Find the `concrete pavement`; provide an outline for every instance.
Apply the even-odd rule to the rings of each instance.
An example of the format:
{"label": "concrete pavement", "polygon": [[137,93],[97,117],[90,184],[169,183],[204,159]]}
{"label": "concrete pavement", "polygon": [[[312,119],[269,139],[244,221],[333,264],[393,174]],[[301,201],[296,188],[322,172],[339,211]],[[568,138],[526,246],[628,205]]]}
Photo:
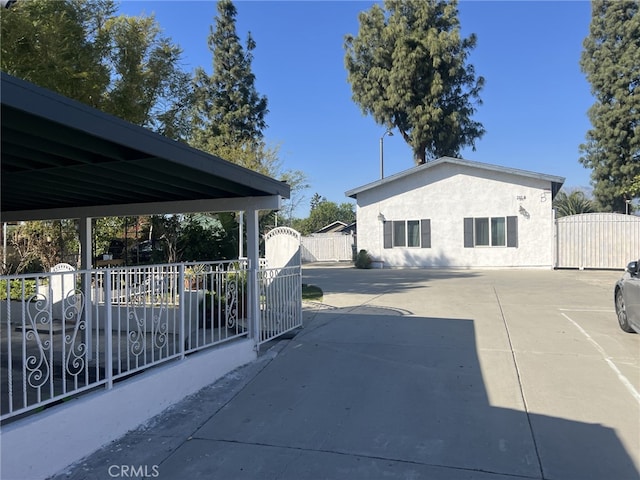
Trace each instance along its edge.
{"label": "concrete pavement", "polygon": [[430,479],[638,479],[640,467],[640,336],[622,333],[615,322],[612,287],[621,272],[533,271],[356,270],[348,266],[309,266],[304,269],[304,282],[320,286],[326,292],[322,304],[307,305],[305,327],[294,339],[280,341],[254,362],[230,374],[141,427],[56,476],[54,480],[127,478],[196,479],[329,479],[425,478]]}

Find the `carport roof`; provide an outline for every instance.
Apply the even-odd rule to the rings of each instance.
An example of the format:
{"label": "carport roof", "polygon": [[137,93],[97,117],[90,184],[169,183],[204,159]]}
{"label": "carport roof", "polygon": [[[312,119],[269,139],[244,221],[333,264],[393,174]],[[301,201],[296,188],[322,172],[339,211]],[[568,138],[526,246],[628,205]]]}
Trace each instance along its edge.
{"label": "carport roof", "polygon": [[113,216],[121,206],[123,214],[128,214],[126,206],[136,205],[136,211],[154,213],[164,206],[163,213],[180,213],[176,208],[196,202],[207,206],[216,200],[252,198],[259,204],[262,197],[289,197],[291,188],[287,184],[231,163],[145,129],[1,72],[1,213],[3,221],[16,220],[73,217],[78,210],[96,217],[105,209]]}

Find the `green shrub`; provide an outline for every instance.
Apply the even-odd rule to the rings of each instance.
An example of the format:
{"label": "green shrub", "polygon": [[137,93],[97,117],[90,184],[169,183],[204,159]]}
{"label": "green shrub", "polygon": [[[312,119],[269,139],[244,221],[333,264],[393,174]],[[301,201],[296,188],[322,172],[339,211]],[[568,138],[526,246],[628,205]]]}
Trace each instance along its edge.
{"label": "green shrub", "polygon": [[[23,298],[22,285],[23,282],[20,280],[12,280],[10,284],[10,300],[20,300]],[[36,280],[24,280],[24,297],[27,298],[35,294],[36,292]],[[7,300],[7,280],[0,280],[0,300]]]}
{"label": "green shrub", "polygon": [[303,284],[302,287],[302,299],[309,301],[321,301],[323,297],[323,292],[321,288],[317,286],[313,285]]}
{"label": "green shrub", "polygon": [[355,267],[362,269],[367,269],[371,268],[372,258],[365,249],[363,249],[358,252],[355,262]]}

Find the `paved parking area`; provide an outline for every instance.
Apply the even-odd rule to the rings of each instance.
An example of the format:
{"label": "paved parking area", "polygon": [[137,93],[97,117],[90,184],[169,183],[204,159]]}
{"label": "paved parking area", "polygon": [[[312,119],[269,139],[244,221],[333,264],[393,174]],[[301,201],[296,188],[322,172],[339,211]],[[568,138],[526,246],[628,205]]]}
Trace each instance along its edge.
{"label": "paved parking area", "polygon": [[563,270],[555,271],[509,270],[481,271],[377,270],[360,276],[357,270],[343,271],[325,267],[307,270],[306,279],[323,287],[327,293],[324,302],[347,306],[354,303],[370,306],[399,306],[420,318],[467,319],[474,338],[468,347],[475,349],[489,406],[526,412],[540,467],[542,478],[638,478],[640,463],[640,336],[627,334],[618,329],[613,304],[613,285],[622,272]]}
{"label": "paved parking area", "polygon": [[58,475],[56,479],[99,479],[122,475],[122,466],[130,466],[159,479],[387,479],[425,478],[430,479],[638,479],[640,464],[640,336],[627,334],[618,329],[614,312],[612,287],[621,272],[563,271],[531,271],[357,270],[347,266],[305,266],[304,282],[320,286],[325,292],[322,304],[307,305],[305,328],[293,339],[280,342],[256,362],[233,373],[140,428]]}

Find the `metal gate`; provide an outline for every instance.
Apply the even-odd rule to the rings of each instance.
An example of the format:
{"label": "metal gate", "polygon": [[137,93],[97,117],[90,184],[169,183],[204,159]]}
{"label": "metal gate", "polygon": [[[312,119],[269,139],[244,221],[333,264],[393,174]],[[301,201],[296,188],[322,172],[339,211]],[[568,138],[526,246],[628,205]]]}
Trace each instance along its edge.
{"label": "metal gate", "polygon": [[589,213],[563,217],[556,219],[556,268],[564,268],[623,269],[629,261],[640,258],[640,217],[613,213]]}
{"label": "metal gate", "polygon": [[300,246],[300,233],[288,227],[278,227],[268,232],[265,238],[265,252],[266,266],[260,269],[258,273],[258,281],[260,293],[260,331],[257,343],[261,344],[301,326],[302,326],[302,276]]}

